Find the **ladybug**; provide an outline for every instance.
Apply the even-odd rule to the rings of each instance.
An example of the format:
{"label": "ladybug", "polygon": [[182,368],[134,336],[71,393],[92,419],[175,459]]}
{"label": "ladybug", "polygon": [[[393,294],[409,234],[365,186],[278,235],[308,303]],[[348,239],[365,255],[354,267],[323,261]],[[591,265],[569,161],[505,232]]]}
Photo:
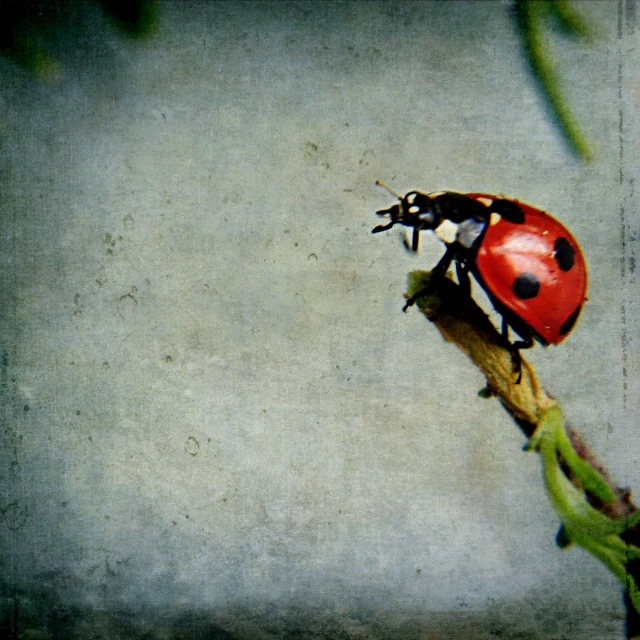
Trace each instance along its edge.
{"label": "ladybug", "polygon": [[497,312],[503,317],[502,334],[508,342],[509,326],[522,338],[512,344],[516,369],[520,369],[519,350],[533,347],[534,340],[545,346],[560,344],[575,326],[586,298],[587,280],[587,267],[580,247],[569,231],[558,221],[544,211],[513,199],[482,193],[460,193],[449,191],[427,194],[414,190],[402,197],[377,182],[401,201],[388,209],[378,211],[377,215],[390,218],[390,223],[374,227],[373,233],[384,231],[400,224],[413,229],[411,251],[418,251],[420,230],[432,230],[445,244],[447,250],[433,270],[430,288],[419,292],[407,301],[404,312],[419,298],[429,294],[455,260],[459,284],[470,294],[470,272],[485,291]]}

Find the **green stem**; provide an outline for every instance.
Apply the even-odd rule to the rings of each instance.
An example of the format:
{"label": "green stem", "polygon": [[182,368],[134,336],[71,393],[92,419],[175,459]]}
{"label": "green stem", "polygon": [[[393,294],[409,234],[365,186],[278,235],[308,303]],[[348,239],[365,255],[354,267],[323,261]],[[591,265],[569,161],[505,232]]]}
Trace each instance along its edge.
{"label": "green stem", "polygon": [[531,439],[529,449],[537,449],[541,455],[543,466],[543,475],[550,500],[562,523],[565,541],[570,540],[582,547],[603,562],[623,584],[636,610],[640,612],[640,596],[635,581],[627,569],[627,563],[640,557],[640,548],[624,542],[619,536],[638,523],[640,519],[640,512],[636,511],[626,518],[613,520],[590,505],[584,491],[574,485],[565,474],[561,466],[559,456],[576,479],[602,493],[602,486],[606,483],[594,468],[585,474],[585,462],[577,455],[566,434],[564,420],[561,410],[557,406],[549,409],[543,414]]}
{"label": "green stem", "polygon": [[613,503],[616,497],[613,491],[596,470],[578,455],[568,437],[564,428],[556,429],[556,445],[559,454],[566,464],[572,471],[577,479],[583,486],[588,491],[606,503]]}

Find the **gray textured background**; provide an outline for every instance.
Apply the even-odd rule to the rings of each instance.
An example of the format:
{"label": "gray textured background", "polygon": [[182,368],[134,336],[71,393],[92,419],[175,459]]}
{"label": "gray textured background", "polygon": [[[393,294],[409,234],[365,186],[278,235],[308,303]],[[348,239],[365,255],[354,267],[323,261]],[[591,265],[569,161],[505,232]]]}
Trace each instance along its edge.
{"label": "gray textured background", "polygon": [[575,333],[560,347],[530,353],[542,379],[621,485],[639,487],[638,448],[638,219],[634,191],[637,166],[638,56],[632,2],[575,2],[576,9],[595,29],[590,44],[570,42],[551,32],[548,44],[570,105],[594,145],[595,161],[581,165],[560,138],[528,71],[509,7],[505,2],[162,2],[159,29],[150,40],[128,41],[89,3],[76,4],[39,35],[65,72],[46,84],[0,58],[0,249],[3,429],[0,475],[2,608],[5,624],[35,637],[354,638],[620,638],[624,613],[618,583],[598,562],[579,550],[559,551],[553,543],[558,523],[543,490],[537,456],[522,453],[523,438],[497,403],[476,397],[483,378],[415,312],[401,314],[407,271],[435,264],[442,247],[426,238],[419,258],[406,254],[396,232],[372,237],[376,210],[393,202],[374,182],[379,178],[403,193],[409,189],[501,192],[547,209],[571,227],[591,266],[589,302]]}

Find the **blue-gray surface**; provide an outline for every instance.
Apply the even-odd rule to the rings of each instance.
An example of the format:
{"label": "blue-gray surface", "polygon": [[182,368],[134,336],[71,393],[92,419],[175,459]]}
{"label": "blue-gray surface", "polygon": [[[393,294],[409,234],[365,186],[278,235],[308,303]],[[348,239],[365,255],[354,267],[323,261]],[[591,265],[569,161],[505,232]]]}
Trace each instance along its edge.
{"label": "blue-gray surface", "polygon": [[502,192],[551,211],[574,231],[590,263],[590,298],[578,327],[562,346],[531,352],[538,374],[621,485],[640,486],[637,464],[639,392],[636,174],[638,163],[638,43],[630,1],[573,3],[594,31],[590,42],[571,41],[550,30],[547,44],[569,104],[595,149],[594,162],[580,164],[564,144],[528,71],[509,5],[501,2],[160,2],[158,30],[148,39],[129,40],[90,3],[70,3],[34,35],[60,64],[61,74],[45,82],[0,58],[0,251],[3,446],[0,461],[2,623],[15,637],[64,638],[588,638],[622,638],[624,613],[619,586],[603,566],[580,550],[559,551],[553,543],[558,522],[545,496],[536,455],[521,453],[522,437],[496,401],[477,397],[483,378],[415,312],[401,314],[407,271],[435,263],[442,249],[426,237],[419,258],[406,254],[396,232],[371,236],[376,211],[392,201],[374,182],[378,178],[398,189]]}

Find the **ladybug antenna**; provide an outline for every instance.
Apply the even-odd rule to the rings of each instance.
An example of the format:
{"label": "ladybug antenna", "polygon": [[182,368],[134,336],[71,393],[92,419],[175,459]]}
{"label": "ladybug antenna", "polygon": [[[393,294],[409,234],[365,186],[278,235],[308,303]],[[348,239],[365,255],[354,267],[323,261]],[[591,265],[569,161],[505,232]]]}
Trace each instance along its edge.
{"label": "ladybug antenna", "polygon": [[402,197],[385,184],[378,180],[376,180],[376,186],[380,186],[381,187],[387,191],[399,200],[402,200]]}

